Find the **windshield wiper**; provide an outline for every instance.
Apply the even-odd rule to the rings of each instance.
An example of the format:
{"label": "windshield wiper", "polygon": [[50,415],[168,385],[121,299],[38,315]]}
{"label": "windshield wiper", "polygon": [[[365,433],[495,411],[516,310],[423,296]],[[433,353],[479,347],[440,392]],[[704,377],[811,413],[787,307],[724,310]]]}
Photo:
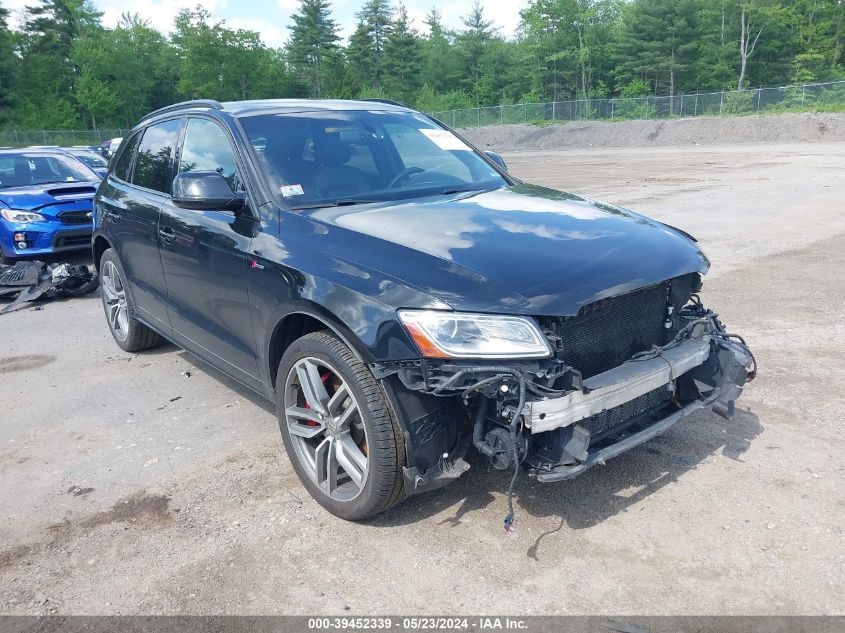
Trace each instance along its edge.
{"label": "windshield wiper", "polygon": [[341,199],[329,202],[321,202],[290,207],[297,210],[334,207],[351,206],[363,204],[370,204],[379,202],[383,202],[383,200],[359,199]]}
{"label": "windshield wiper", "polygon": [[438,192],[441,195],[448,195],[460,193],[481,193],[494,190],[499,188],[498,186],[496,187],[479,188],[469,187],[450,187],[442,189]]}
{"label": "windshield wiper", "polygon": [[477,194],[495,190],[501,188],[498,186],[480,188],[468,186],[460,187],[454,186],[436,190],[427,189],[416,191],[403,191],[406,195],[397,198],[379,199],[367,199],[343,198],[329,202],[320,202],[295,206],[290,208],[295,210],[338,207],[368,204],[399,202],[410,198],[463,193],[470,193]]}
{"label": "windshield wiper", "polygon": [[331,206],[351,206],[361,204],[370,204],[379,202],[383,202],[383,200],[363,199],[340,199],[333,202]]}

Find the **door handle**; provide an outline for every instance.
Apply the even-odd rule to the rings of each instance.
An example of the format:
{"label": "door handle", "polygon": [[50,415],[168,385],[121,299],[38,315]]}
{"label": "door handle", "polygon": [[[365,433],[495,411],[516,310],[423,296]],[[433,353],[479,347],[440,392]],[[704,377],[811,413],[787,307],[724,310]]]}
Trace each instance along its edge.
{"label": "door handle", "polygon": [[118,222],[121,218],[121,211],[125,211],[128,207],[120,201],[110,197],[103,197],[100,201],[97,209],[102,209],[102,215],[104,219],[109,219],[113,222]]}
{"label": "door handle", "polygon": [[172,243],[176,236],[175,232],[172,227],[165,227],[159,229],[159,235],[163,243],[169,244]]}

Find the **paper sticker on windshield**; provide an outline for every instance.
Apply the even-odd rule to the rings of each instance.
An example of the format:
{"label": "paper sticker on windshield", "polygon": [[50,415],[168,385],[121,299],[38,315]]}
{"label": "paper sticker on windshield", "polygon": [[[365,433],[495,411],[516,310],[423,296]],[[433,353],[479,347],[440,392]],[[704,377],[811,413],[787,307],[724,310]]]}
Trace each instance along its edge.
{"label": "paper sticker on windshield", "polygon": [[457,137],[449,131],[440,129],[421,129],[420,131],[430,140],[440,148],[444,150],[451,151],[457,150],[462,151],[471,151],[470,148]]}
{"label": "paper sticker on windshield", "polygon": [[283,197],[287,197],[298,196],[304,195],[304,191],[301,185],[297,184],[293,185],[284,185],[279,188]]}

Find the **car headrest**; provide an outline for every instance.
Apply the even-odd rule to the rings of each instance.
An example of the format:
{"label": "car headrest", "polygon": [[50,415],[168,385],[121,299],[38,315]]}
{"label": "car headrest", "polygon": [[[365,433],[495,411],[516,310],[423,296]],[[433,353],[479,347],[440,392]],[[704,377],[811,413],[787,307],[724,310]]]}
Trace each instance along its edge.
{"label": "car headrest", "polygon": [[21,185],[28,184],[31,182],[32,176],[28,160],[24,158],[15,158],[14,167],[15,180]]}
{"label": "car headrest", "polygon": [[34,160],[34,174],[36,178],[41,179],[48,179],[53,177],[54,175],[48,164],[46,160]]}
{"label": "car headrest", "polygon": [[314,149],[317,162],[323,166],[334,167],[342,165],[348,162],[351,157],[352,149],[349,143],[342,140],[339,133],[334,132],[314,137]]}

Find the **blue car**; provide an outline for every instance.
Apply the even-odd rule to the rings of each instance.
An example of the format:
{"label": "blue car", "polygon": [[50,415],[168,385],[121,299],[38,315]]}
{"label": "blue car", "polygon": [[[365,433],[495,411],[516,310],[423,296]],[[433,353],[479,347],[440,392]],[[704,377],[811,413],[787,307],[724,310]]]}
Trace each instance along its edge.
{"label": "blue car", "polygon": [[88,166],[98,174],[102,178],[106,176],[108,169],[108,161],[99,154],[89,149],[73,147],[65,149],[66,152],[77,158]]}
{"label": "blue car", "polygon": [[101,179],[99,175],[78,159],[60,150],[40,149],[0,150],[0,263],[9,264],[20,258],[44,256],[66,251],[90,249],[92,230],[92,200]]}

